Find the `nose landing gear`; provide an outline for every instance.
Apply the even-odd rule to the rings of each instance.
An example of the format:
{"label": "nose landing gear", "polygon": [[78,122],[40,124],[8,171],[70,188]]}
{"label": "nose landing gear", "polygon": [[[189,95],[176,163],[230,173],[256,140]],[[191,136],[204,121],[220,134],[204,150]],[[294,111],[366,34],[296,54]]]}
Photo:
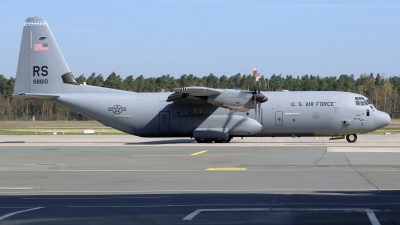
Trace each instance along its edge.
{"label": "nose landing gear", "polygon": [[355,143],[357,140],[357,135],[356,134],[352,134],[350,135],[346,135],[346,140],[350,143]]}

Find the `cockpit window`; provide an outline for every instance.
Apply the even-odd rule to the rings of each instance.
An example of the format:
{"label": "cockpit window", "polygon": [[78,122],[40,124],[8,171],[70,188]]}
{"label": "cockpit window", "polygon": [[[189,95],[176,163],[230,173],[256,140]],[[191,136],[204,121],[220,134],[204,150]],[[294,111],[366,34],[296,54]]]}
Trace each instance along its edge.
{"label": "cockpit window", "polygon": [[364,99],[364,97],[355,97],[355,102],[357,106],[359,106],[372,105],[372,104],[368,99]]}

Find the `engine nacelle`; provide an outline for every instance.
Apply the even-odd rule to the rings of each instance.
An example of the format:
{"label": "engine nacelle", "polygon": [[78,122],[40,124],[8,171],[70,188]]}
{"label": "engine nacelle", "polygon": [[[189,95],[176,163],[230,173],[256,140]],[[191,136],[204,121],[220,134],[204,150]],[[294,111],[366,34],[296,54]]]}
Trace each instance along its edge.
{"label": "engine nacelle", "polygon": [[253,99],[253,93],[249,91],[233,90],[229,90],[225,91],[220,94],[215,96],[209,96],[207,100],[207,102],[208,102],[219,107],[221,107],[234,110],[234,111],[245,112],[249,111],[250,109],[254,108]]}

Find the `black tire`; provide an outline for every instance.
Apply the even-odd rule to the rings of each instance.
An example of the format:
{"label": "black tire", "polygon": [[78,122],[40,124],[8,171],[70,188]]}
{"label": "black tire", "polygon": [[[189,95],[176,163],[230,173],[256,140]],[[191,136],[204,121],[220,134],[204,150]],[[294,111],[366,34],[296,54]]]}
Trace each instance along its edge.
{"label": "black tire", "polygon": [[196,138],[195,139],[197,143],[204,143],[204,139]]}
{"label": "black tire", "polygon": [[[350,135],[346,135],[346,140],[350,143],[355,143],[357,140],[357,135],[356,134],[352,134]],[[354,136],[353,137],[351,140],[350,136]]]}
{"label": "black tire", "polygon": [[214,140],[210,139],[207,139],[195,138],[196,142],[201,143],[210,143]]}
{"label": "black tire", "polygon": [[214,142],[217,143],[229,143],[231,141],[232,137],[229,136],[228,139],[214,139]]}
{"label": "black tire", "polygon": [[214,139],[214,142],[217,143],[225,143],[228,141],[225,139]]}

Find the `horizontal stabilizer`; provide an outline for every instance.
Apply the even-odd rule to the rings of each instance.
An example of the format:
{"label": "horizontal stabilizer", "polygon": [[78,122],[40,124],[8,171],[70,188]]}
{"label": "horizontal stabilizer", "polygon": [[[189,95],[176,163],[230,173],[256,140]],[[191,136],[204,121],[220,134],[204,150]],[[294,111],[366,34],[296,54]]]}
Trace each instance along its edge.
{"label": "horizontal stabilizer", "polygon": [[17,98],[28,99],[34,98],[35,99],[39,99],[50,100],[55,99],[59,97],[59,95],[51,94],[32,93],[31,93],[20,93],[16,94],[13,94],[12,96]]}

